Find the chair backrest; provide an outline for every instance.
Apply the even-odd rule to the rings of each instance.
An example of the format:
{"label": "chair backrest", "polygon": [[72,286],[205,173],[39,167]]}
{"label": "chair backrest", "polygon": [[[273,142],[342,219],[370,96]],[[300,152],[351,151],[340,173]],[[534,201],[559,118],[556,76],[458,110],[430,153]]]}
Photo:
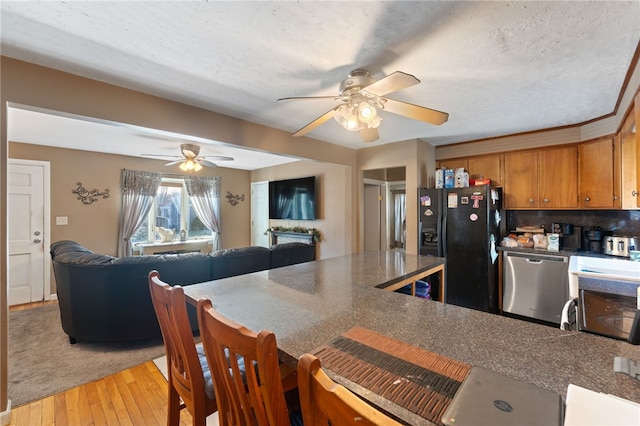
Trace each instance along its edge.
{"label": "chair backrest", "polygon": [[299,360],[297,369],[299,394],[304,426],[327,426],[329,423],[335,425],[400,425],[400,424],[375,408],[362,400],[344,387],[336,383],[321,369],[320,360],[312,354],[304,354]]}
{"label": "chair backrest", "polygon": [[169,385],[174,387],[191,413],[194,414],[196,404],[203,404],[206,398],[203,372],[196,349],[195,344],[186,309],[186,301],[182,287],[178,286],[170,286],[160,280],[158,271],[151,271],[149,275],[149,287],[154,308],[157,316],[165,346],[168,370]]}
{"label": "chair backrest", "polygon": [[290,425],[281,379],[275,333],[265,330],[256,333],[216,312],[209,300],[203,299],[198,302],[198,319],[202,342],[212,371],[220,424],[229,425],[252,425],[269,426]]}

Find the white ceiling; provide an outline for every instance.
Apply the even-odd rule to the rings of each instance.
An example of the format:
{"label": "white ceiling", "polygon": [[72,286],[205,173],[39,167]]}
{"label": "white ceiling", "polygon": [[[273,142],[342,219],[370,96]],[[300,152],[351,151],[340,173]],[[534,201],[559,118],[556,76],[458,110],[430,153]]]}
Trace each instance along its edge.
{"label": "white ceiling", "polygon": [[[367,68],[377,79],[398,70],[415,75],[422,82],[388,97],[448,112],[450,120],[439,127],[384,112],[376,145],[417,138],[439,145],[581,123],[613,112],[640,38],[640,1],[488,1],[452,2],[448,1],[288,2],[194,2],[190,1],[90,2],[11,2],[1,1],[1,47],[3,55],[149,93],[293,133],[337,104],[334,100],[277,101],[278,97],[337,95],[339,82],[354,68]],[[347,132],[332,119],[306,136],[356,149],[371,146],[362,142],[358,133]],[[221,141],[200,141],[213,144],[210,155],[230,155]],[[19,123],[10,128],[18,138],[25,130]],[[168,142],[169,155],[177,152],[177,141]]]}

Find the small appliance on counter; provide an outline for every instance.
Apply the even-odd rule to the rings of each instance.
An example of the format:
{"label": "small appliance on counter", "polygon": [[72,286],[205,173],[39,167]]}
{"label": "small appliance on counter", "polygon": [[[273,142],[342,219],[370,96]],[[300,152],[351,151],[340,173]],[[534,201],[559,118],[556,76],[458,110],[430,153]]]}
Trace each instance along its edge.
{"label": "small appliance on counter", "polygon": [[585,246],[584,247],[586,251],[594,253],[602,253],[602,246],[603,232],[600,227],[593,227],[583,232]]}
{"label": "small appliance on counter", "polygon": [[571,224],[563,224],[563,232],[561,240],[561,246],[563,250],[568,251],[582,251],[583,245],[582,226],[575,226]]}
{"label": "small appliance on counter", "polygon": [[630,237],[618,236],[615,235],[611,236],[606,236],[603,241],[603,250],[604,254],[622,257],[630,257],[630,251],[637,250],[640,246],[640,237]]}

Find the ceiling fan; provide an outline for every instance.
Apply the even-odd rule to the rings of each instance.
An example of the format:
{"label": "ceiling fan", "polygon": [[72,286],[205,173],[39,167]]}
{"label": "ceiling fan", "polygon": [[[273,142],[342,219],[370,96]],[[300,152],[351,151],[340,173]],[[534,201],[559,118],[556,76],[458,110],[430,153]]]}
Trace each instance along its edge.
{"label": "ceiling fan", "polygon": [[412,75],[399,71],[395,72],[377,80],[371,77],[369,71],[362,69],[357,69],[350,72],[347,77],[339,84],[339,96],[299,97],[288,97],[279,99],[277,101],[299,99],[330,99],[341,100],[342,103],[328,111],[293,134],[293,136],[302,136],[324,123],[333,118],[347,130],[359,131],[365,142],[373,142],[379,138],[378,127],[382,118],[378,114],[379,109],[436,125],[440,125],[448,120],[448,113],[388,98],[384,95],[421,83],[419,79]]}
{"label": "ceiling fan", "polygon": [[[189,171],[198,171],[202,169],[202,166],[215,167],[218,165],[199,155],[200,149],[200,145],[190,144],[181,144],[180,149],[183,156],[173,156],[153,154],[141,154],[145,156],[162,157],[168,157],[177,158],[174,160],[164,165],[167,166],[171,166],[180,163],[180,169],[186,172]],[[226,156],[210,156],[209,159],[217,161],[231,161],[235,158]]]}

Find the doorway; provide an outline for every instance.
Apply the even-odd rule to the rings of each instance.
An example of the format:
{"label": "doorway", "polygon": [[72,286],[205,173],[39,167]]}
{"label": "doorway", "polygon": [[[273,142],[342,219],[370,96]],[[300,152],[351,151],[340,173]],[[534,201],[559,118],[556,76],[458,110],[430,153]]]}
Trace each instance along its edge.
{"label": "doorway", "polygon": [[8,297],[9,305],[21,304],[41,301],[50,299],[50,291],[46,288],[50,280],[50,258],[44,247],[49,247],[50,231],[49,227],[50,221],[50,162],[26,160],[8,159],[7,179],[8,201],[7,205],[8,217]]}
{"label": "doorway", "polygon": [[268,181],[264,181],[260,182],[251,182],[251,242],[252,246],[257,246],[270,247],[269,235],[265,234],[269,226]]}
{"label": "doorway", "polygon": [[365,250],[404,250],[406,246],[406,167],[396,167],[363,171],[364,185],[363,246]]}

